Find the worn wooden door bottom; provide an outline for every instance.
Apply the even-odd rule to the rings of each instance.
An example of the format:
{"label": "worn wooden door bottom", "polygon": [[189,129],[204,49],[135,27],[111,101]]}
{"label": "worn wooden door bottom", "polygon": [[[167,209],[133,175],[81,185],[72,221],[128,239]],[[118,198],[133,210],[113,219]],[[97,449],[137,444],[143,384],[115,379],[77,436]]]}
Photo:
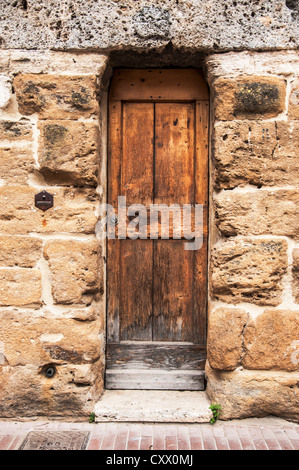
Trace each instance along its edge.
{"label": "worn wooden door bottom", "polygon": [[204,372],[206,357],[205,347],[191,343],[173,342],[136,342],[124,341],[119,343],[111,343],[107,345],[107,358],[106,381],[105,385],[107,389],[166,390],[186,390],[201,391],[205,389]]}

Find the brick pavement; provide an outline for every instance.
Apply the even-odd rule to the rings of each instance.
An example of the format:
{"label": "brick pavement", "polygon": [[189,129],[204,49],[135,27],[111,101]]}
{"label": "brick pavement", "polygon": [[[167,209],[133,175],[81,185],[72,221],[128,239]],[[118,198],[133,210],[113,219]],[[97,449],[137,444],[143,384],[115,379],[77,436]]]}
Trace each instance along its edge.
{"label": "brick pavement", "polygon": [[0,450],[17,450],[30,431],[37,431],[46,435],[48,431],[89,431],[90,435],[88,441],[87,450],[164,450],[168,451],[191,450],[299,450],[299,425],[282,420],[272,418],[266,419],[239,420],[227,422],[219,421],[213,425],[207,423],[201,424],[181,424],[117,423],[66,423],[57,421],[45,422],[40,421],[30,422],[0,422]]}

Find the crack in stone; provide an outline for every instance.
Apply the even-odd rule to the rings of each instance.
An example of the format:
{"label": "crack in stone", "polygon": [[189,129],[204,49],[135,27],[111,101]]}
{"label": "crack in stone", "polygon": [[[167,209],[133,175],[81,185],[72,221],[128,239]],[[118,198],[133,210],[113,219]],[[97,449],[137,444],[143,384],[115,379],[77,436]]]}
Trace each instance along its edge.
{"label": "crack in stone", "polygon": [[241,367],[244,358],[247,352],[247,351],[244,344],[244,339],[245,331],[250,320],[250,316],[248,312],[247,313],[247,321],[243,326],[241,333],[241,353],[240,357],[239,364]]}
{"label": "crack in stone", "polygon": [[275,157],[275,152],[279,145],[279,140],[280,140],[278,136],[278,128],[277,121],[275,121],[275,132],[276,144],[273,149],[272,152],[272,159],[276,158]]}

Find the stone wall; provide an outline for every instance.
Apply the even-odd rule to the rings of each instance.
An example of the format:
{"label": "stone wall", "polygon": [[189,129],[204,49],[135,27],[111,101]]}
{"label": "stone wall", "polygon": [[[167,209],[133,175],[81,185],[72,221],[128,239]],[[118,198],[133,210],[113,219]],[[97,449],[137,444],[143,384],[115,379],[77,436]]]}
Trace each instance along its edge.
{"label": "stone wall", "polygon": [[[106,68],[107,56],[51,53],[47,55],[18,53],[10,55],[10,68],[5,63],[5,54],[1,61],[2,109],[0,123],[0,162],[1,172],[0,195],[1,207],[0,230],[0,303],[1,376],[0,417],[41,416],[86,417],[92,412],[95,400],[102,394],[105,344],[104,248],[97,239],[95,230],[98,214],[98,207],[103,198],[102,173],[106,166],[102,164],[101,113],[101,78]],[[54,195],[54,207],[45,213],[34,206],[34,197],[43,189]]]}
{"label": "stone wall", "polygon": [[161,51],[167,46],[188,51],[201,51],[206,52],[238,50],[258,50],[297,49],[299,44],[298,27],[299,6],[297,0],[156,0],[152,2],[144,0],[62,0],[58,2],[53,0],[0,0],[1,11],[0,22],[0,46],[6,49],[50,50],[87,50],[107,51],[124,49],[142,51],[156,49]]}
{"label": "stone wall", "polygon": [[[96,236],[99,204],[106,198],[106,89],[109,72],[109,53],[11,50],[3,51],[0,61],[1,112],[0,123],[0,197],[1,205],[0,228],[0,416],[14,418],[22,416],[87,417],[102,392],[105,352],[105,249]],[[204,67],[211,92],[210,247],[208,363],[206,367],[207,391],[211,400],[222,405],[222,419],[272,414],[298,420],[299,346],[299,255],[298,129],[299,57],[295,50],[278,52],[236,52],[207,54]],[[44,189],[54,196],[54,208],[44,213],[34,206],[34,195]]]}
{"label": "stone wall", "polygon": [[235,418],[271,414],[298,420],[299,416],[299,340],[298,265],[299,218],[298,109],[298,92],[299,54],[285,51],[269,53],[232,53],[208,56],[206,63],[213,101],[211,183],[212,189],[210,287],[209,324],[207,378],[207,390],[212,400],[221,404],[223,409],[222,418]]}

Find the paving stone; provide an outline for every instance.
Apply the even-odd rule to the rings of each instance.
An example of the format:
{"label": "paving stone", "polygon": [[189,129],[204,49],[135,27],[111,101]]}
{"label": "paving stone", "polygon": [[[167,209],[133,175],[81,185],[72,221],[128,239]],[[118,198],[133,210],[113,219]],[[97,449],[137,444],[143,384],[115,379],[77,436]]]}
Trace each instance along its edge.
{"label": "paving stone", "polygon": [[51,450],[56,447],[69,449],[74,448],[93,450],[132,450],[171,451],[182,450],[186,451],[209,450],[298,450],[299,434],[299,425],[295,423],[272,417],[272,418],[225,421],[218,420],[217,424],[176,424],[154,423],[150,424],[138,423],[102,423],[90,424],[86,423],[50,422],[0,422],[0,450],[16,450],[20,448],[28,448],[33,445],[37,448],[44,447]]}

